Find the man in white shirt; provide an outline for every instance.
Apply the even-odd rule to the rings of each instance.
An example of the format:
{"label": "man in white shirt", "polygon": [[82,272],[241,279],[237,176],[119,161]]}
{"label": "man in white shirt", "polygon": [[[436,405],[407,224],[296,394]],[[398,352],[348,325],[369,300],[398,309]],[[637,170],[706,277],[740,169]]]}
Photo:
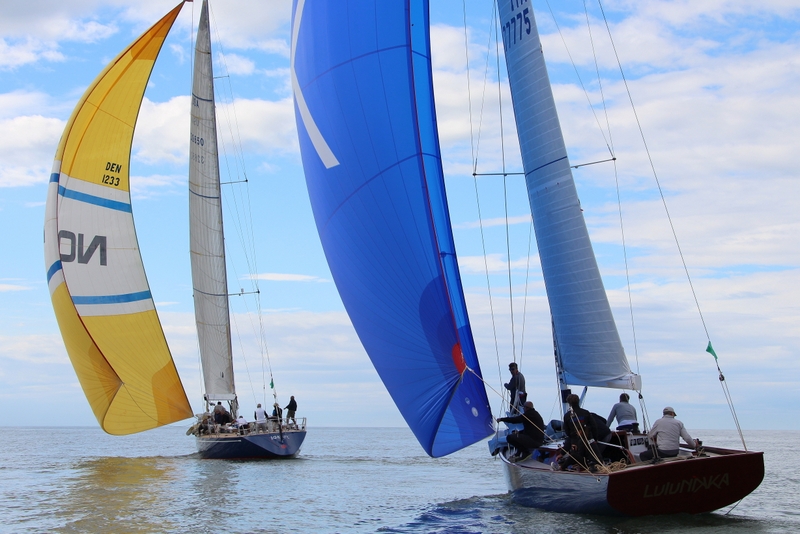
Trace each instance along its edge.
{"label": "man in white shirt", "polygon": [[692,438],[681,421],[675,419],[676,414],[673,408],[669,406],[663,409],[663,417],[655,422],[648,434],[651,446],[650,450],[641,453],[640,458],[643,461],[650,460],[655,456],[653,451],[656,450],[657,456],[661,458],[674,457],[678,455],[680,446],[680,437],[683,437],[687,444],[696,448],[699,448],[699,443]]}
{"label": "man in white shirt", "polygon": [[246,419],[243,415],[239,415],[234,424],[239,431],[239,434],[243,434],[249,429],[249,425]]}
{"label": "man in white shirt", "polygon": [[267,431],[267,412],[263,409],[261,404],[258,402],[254,415],[256,426],[259,431]]}

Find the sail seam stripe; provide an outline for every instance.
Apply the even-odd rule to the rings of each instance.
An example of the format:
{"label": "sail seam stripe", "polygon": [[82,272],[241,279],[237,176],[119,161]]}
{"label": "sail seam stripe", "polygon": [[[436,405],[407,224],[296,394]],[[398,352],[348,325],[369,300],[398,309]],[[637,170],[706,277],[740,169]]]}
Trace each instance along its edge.
{"label": "sail seam stripe", "polygon": [[51,173],[50,178],[50,182],[53,183],[58,183],[59,181],[60,173],[58,172],[54,173]]}
{"label": "sail seam stripe", "polygon": [[214,196],[203,195],[194,191],[191,189],[189,189],[189,192],[194,195],[202,198],[211,199],[221,199],[220,195]]}
{"label": "sail seam stripe", "polygon": [[376,50],[348,59],[348,60],[332,66],[323,71],[300,87],[304,90],[321,78],[333,71],[344,66],[366,57],[384,52],[398,49],[409,48],[409,45],[398,45],[396,46],[388,47]]}
{"label": "sail seam stripe", "polygon": [[342,201],[331,214],[328,218],[328,222],[332,220],[341,207],[348,203],[351,199],[374,180],[382,175],[389,170],[416,157],[422,157],[426,156],[439,157],[438,155],[425,152],[419,152],[396,162],[393,164],[381,170],[368,179]]}
{"label": "sail seam stripe", "polygon": [[95,205],[106,208],[125,212],[132,213],[131,204],[116,201],[67,189],[63,186],[59,186],[58,194],[63,197],[82,202]]}
{"label": "sail seam stripe", "polygon": [[133,293],[117,295],[97,296],[72,296],[73,303],[76,305],[101,304],[113,304],[140,301],[151,298],[151,294],[149,290]]}
{"label": "sail seam stripe", "polygon": [[567,159],[566,155],[559,158],[557,159],[544,164],[534,169],[533,169],[525,174],[526,177],[535,172],[543,168],[563,160]]}
{"label": "sail seam stripe", "polygon": [[58,261],[54,262],[48,270],[47,274],[47,278],[48,284],[52,278],[58,271],[62,270],[62,265],[61,260],[56,260]]}
{"label": "sail seam stripe", "polygon": [[[407,157],[397,161],[391,165],[381,170],[366,180],[357,188],[339,203],[339,204],[332,212],[328,219],[328,223],[333,219],[338,211],[373,181],[391,169],[392,169],[415,158],[421,158],[421,157],[429,154],[418,152]],[[323,230],[321,228],[320,233],[321,234]],[[327,222],[325,226],[327,229]]]}
{"label": "sail seam stripe", "polygon": [[228,293],[222,294],[211,293],[202,291],[197,288],[193,288],[193,290],[197,292],[207,296],[226,297],[230,296]]}
{"label": "sail seam stripe", "polygon": [[200,97],[193,92],[192,91],[192,96],[197,99],[206,102],[213,102],[213,99],[208,99]]}

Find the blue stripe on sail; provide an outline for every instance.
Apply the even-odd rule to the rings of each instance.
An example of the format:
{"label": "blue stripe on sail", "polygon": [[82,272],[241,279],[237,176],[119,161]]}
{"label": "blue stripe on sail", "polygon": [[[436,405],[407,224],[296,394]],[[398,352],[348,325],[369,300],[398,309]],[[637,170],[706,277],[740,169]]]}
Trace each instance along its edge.
{"label": "blue stripe on sail", "polygon": [[58,183],[59,181],[60,173],[51,173],[50,177],[50,181],[51,183],[53,182]]}
{"label": "blue stripe on sail", "polygon": [[60,260],[55,261],[47,271],[47,279],[48,283],[55,274],[56,273],[62,269],[62,265]]}
{"label": "blue stripe on sail", "polygon": [[101,304],[99,305],[125,303],[151,299],[151,292],[148,290],[139,292],[119,295],[95,296],[72,296],[72,300],[75,305],[92,305]]}
{"label": "blue stripe on sail", "polygon": [[130,204],[112,200],[67,189],[63,186],[59,186],[58,194],[65,198],[69,198],[75,200],[91,204],[110,209],[131,213],[132,211]]}

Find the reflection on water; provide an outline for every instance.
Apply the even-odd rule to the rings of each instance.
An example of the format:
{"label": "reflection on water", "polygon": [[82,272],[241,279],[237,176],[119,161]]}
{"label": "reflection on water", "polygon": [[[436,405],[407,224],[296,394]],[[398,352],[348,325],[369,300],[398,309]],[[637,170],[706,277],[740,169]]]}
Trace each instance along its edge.
{"label": "reflection on water", "polygon": [[61,532],[115,532],[124,524],[124,530],[131,532],[201,532],[236,531],[236,516],[242,511],[241,496],[249,494],[240,487],[241,474],[247,471],[247,462],[202,461],[194,454],[176,458],[154,457],[110,457],[82,460],[72,464],[70,476],[63,480],[64,491],[52,518],[61,525],[52,529]]}
{"label": "reflection on water", "polygon": [[[240,463],[210,460],[205,461],[198,458],[192,463],[191,470],[195,473],[190,479],[189,493],[197,497],[186,507],[189,517],[197,518],[197,523],[207,527],[226,522],[220,518],[234,516],[240,508],[237,504],[240,499],[237,495],[240,484]],[[204,530],[198,525],[197,530]]]}
{"label": "reflection on water", "polygon": [[61,519],[65,526],[60,530],[68,532],[113,532],[120,518],[124,518],[128,529],[139,532],[161,532],[174,529],[177,525],[172,524],[168,500],[162,497],[169,492],[170,485],[176,478],[176,471],[168,460],[153,458],[133,458],[108,457],[81,461],[73,465],[73,474],[67,482],[67,488],[60,506],[54,512],[55,517]]}

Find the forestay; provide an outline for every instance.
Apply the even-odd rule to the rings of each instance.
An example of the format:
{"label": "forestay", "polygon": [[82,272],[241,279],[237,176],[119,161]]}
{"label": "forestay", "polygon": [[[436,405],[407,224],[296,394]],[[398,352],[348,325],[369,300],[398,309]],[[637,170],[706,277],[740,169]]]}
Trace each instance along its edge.
{"label": "forestay", "polygon": [[404,1],[295,0],[292,31],[292,78],[301,151],[310,198],[320,238],[337,288],[362,343],[399,410],[428,455],[442,456],[478,441],[493,432],[493,422],[470,329],[456,258],[445,194],[432,90],[427,0]]}
{"label": "forestay", "polygon": [[113,60],[88,88],[68,121],[58,147],[48,190],[45,225],[45,257],[48,282],[56,317],[71,361],[96,418],[105,431],[112,434],[131,434],[191,417],[192,413],[165,339],[146,278],[135,232],[130,199],[129,168],[133,132],[146,85],[162,44],[183,4],[174,9]]}

